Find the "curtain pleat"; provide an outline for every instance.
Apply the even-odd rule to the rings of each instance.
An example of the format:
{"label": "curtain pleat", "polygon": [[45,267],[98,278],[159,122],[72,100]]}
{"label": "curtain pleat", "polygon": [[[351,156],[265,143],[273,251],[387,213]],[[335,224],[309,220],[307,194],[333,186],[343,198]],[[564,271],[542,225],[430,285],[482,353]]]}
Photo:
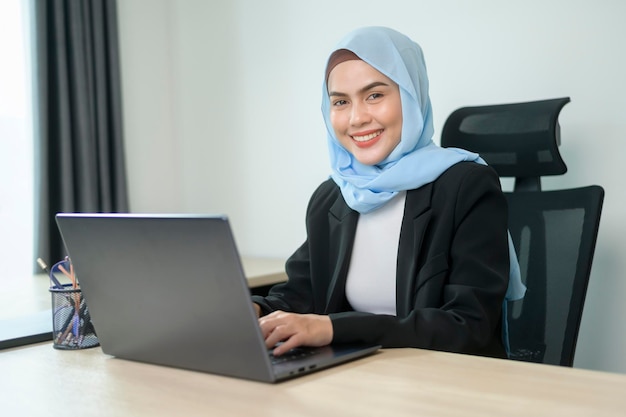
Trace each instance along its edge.
{"label": "curtain pleat", "polygon": [[37,254],[52,263],[67,255],[53,216],[60,212],[125,212],[129,211],[123,137],[121,87],[116,0],[36,0],[37,63],[38,69],[37,89],[38,117],[36,164],[39,168],[37,175]]}

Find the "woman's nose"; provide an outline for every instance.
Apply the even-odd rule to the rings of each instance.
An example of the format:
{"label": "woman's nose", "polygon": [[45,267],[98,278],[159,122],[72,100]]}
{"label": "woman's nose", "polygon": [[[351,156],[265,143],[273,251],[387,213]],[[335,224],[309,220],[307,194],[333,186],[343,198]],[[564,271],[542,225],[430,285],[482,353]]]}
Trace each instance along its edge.
{"label": "woman's nose", "polygon": [[369,121],[370,117],[369,113],[365,104],[356,102],[352,104],[350,123],[354,126],[359,126],[365,124]]}

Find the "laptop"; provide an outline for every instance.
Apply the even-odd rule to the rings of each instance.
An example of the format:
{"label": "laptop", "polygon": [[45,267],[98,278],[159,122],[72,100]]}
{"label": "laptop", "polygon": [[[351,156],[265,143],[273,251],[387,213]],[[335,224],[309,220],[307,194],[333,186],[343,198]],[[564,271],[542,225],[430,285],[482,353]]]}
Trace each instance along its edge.
{"label": "laptop", "polygon": [[[56,221],[75,270],[103,352],[119,358],[266,382],[277,382],[352,360],[375,352],[380,346],[342,345],[297,349],[289,356],[274,358],[266,347],[251,300],[250,292],[227,216],[160,214],[156,215],[134,214],[65,214],[56,215]],[[280,363],[273,363],[273,359],[281,359]]]}

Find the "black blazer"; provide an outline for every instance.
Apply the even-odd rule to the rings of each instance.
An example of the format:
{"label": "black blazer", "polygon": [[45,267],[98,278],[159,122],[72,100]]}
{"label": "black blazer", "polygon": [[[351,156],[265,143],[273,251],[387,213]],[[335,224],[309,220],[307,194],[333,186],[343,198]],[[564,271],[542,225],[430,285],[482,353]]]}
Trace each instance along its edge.
{"label": "black blazer", "polygon": [[347,206],[337,185],[331,180],[322,183],[312,196],[307,209],[307,240],[286,262],[288,281],[273,287],[267,297],[254,296],[253,301],[260,304],[263,314],[276,310],[330,315],[333,327],[333,343],[362,342],[380,344],[384,347],[415,347],[500,357],[507,357],[502,342],[502,306],[508,283],[509,265],[507,230],[507,207],[497,174],[489,167],[471,162],[462,162],[451,167],[433,182],[407,193],[399,243],[396,282],[397,316],[381,315],[353,311],[345,296],[345,284],[359,214]]}

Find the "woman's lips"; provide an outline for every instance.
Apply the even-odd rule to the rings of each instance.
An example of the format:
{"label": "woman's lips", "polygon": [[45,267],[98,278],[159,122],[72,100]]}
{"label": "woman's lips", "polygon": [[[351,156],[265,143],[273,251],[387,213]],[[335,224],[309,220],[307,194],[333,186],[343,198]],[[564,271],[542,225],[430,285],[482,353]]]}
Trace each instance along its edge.
{"label": "woman's lips", "polygon": [[382,136],[383,129],[372,132],[359,134],[357,135],[351,135],[351,137],[357,146],[363,148],[373,146]]}

